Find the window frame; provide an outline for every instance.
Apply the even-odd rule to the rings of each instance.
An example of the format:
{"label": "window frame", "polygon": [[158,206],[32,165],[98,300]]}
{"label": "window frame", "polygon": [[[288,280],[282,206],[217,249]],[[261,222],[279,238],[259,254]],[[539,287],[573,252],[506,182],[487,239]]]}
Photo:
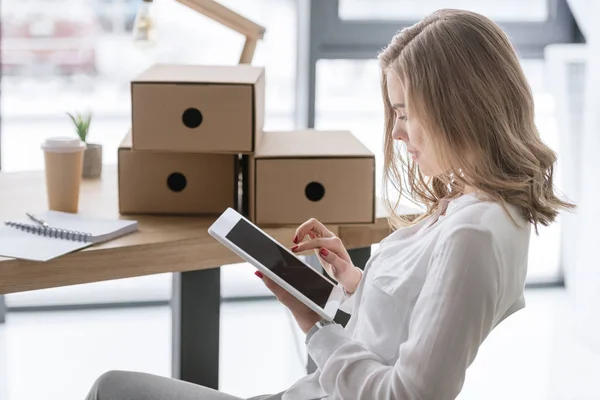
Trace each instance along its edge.
{"label": "window frame", "polygon": [[[344,20],[339,17],[339,0],[297,0],[298,18],[298,46],[297,69],[298,73],[296,105],[296,126],[306,128],[313,128],[315,121],[316,81],[316,63],[322,59],[372,59],[388,44],[391,37],[403,28],[413,25],[417,20]],[[521,58],[543,58],[545,47],[550,44],[561,43],[581,43],[583,38],[566,0],[548,0],[548,19],[544,21],[532,21],[498,22],[514,43]]]}

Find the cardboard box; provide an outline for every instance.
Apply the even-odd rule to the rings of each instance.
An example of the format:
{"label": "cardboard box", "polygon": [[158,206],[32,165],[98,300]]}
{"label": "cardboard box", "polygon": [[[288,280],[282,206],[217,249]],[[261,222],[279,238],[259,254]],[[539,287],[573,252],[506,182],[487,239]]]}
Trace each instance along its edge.
{"label": "cardboard box", "polygon": [[238,157],[234,155],[137,151],[131,149],[131,134],[128,134],[118,149],[118,172],[119,206],[120,212],[124,214],[146,213],[153,214],[219,214],[229,207],[238,208]]}
{"label": "cardboard box", "polygon": [[326,224],[369,224],[375,221],[375,155],[353,135],[346,131],[327,131],[305,130],[289,132],[264,132],[255,154],[250,156],[249,169],[249,219],[260,225],[297,225],[313,217]]}
{"label": "cardboard box", "polygon": [[133,149],[138,150],[214,153],[252,153],[255,149],[255,142],[259,141],[264,122],[265,92],[265,79],[264,68],[247,65],[229,66],[204,66],[156,64],[131,81]]}

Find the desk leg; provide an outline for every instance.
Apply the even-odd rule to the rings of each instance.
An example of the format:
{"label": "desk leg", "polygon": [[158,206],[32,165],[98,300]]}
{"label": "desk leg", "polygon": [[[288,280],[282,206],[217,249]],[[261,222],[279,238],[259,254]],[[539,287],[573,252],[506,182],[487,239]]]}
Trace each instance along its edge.
{"label": "desk leg", "polygon": [[220,325],[220,268],[212,269],[174,273],[173,278],[172,322],[173,329],[172,377],[218,390],[219,376],[219,347]]}
{"label": "desk leg", "polygon": [[7,310],[6,306],[5,299],[4,295],[0,295],[0,323],[4,323],[5,321],[6,314]]}
{"label": "desk leg", "polygon": [[[371,247],[362,248],[347,250],[355,266],[364,269],[367,262],[371,256]],[[334,319],[337,323],[341,324],[345,327],[350,317],[349,315],[342,311],[338,311]],[[307,370],[308,374],[314,373],[317,367],[313,360],[308,355],[307,364]],[[320,266],[319,260],[315,258],[308,258],[311,265],[316,265]]]}

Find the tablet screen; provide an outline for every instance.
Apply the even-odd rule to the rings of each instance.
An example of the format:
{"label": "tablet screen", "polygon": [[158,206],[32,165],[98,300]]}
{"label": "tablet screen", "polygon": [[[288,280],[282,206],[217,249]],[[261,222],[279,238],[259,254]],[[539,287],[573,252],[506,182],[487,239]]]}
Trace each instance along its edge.
{"label": "tablet screen", "polygon": [[277,243],[267,237],[245,220],[241,218],[227,235],[227,239],[234,243],[240,248],[296,289],[324,309],[334,286],[318,273],[288,252]]}

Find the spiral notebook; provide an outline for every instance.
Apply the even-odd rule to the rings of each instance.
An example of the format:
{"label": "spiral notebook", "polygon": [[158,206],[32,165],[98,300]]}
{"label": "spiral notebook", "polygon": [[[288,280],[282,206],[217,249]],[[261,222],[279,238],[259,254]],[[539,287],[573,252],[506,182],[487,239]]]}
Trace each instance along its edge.
{"label": "spiral notebook", "polygon": [[139,228],[136,220],[102,219],[94,218],[82,215],[53,211],[47,211],[43,213],[35,214],[35,218],[46,223],[46,227],[27,217],[20,219],[5,221],[0,228],[0,256],[21,259],[37,261],[46,261],[90,246],[94,244],[104,242],[134,232]]}

